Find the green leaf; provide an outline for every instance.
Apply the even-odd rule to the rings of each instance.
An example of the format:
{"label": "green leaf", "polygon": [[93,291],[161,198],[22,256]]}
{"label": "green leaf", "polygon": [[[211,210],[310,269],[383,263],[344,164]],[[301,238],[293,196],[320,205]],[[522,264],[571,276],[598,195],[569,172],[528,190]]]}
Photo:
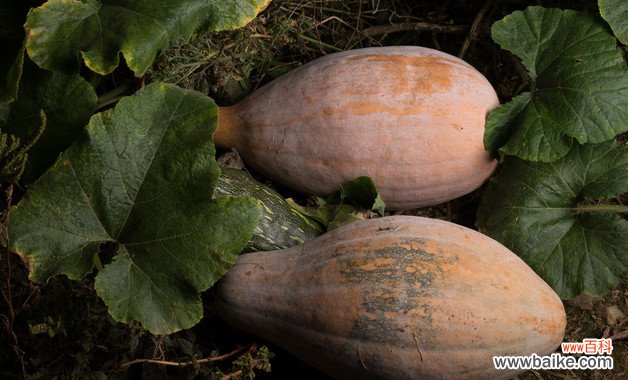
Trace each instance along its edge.
{"label": "green leaf", "polygon": [[505,49],[517,55],[527,69],[533,84],[532,92],[523,94],[493,111],[488,116],[485,143],[489,150],[534,161],[552,161],[565,155],[576,139],[579,143],[607,141],[628,130],[628,71],[622,56],[616,48],[616,40],[601,19],[595,15],[575,11],[530,7],[523,11],[514,12],[492,26],[492,38]]}
{"label": "green leaf", "polygon": [[32,185],[20,203],[12,209],[9,230],[12,248],[29,262],[31,280],[42,281],[62,273],[73,279],[81,278],[92,271],[102,243],[116,244],[117,256],[96,276],[96,289],[115,319],[126,322],[136,320],[153,333],[164,334],[190,327],[202,318],[200,293],[213,284],[235,262],[237,255],[250,238],[259,218],[258,203],[248,198],[226,197],[212,200],[212,190],[219,174],[212,138],[216,125],[218,108],[212,100],[197,92],[183,90],[173,85],[155,83],[120,101],[115,109],[95,115],[82,135],[39,180]]}
{"label": "green leaf", "polygon": [[28,31],[26,46],[29,55],[40,67],[57,71],[76,72],[80,66],[79,56],[91,70],[101,74],[111,73],[119,65],[119,52],[123,55],[128,66],[138,76],[142,76],[151,65],[159,50],[175,39],[186,40],[200,27],[216,30],[233,29],[244,25],[254,18],[267,4],[268,0],[94,0],[50,0],[30,12],[25,25]]}
{"label": "green leaf", "polygon": [[332,209],[333,217],[329,221],[327,225],[327,230],[330,231],[337,228],[341,227],[341,226],[366,219],[371,216],[366,213],[357,211],[355,208],[349,205],[337,205]]}
{"label": "green leaf", "polygon": [[22,177],[22,183],[28,184],[34,181],[49,167],[55,162],[61,152],[68,148],[71,144],[80,134],[92,115],[97,101],[97,96],[90,84],[78,75],[68,75],[42,70],[31,62],[27,62],[24,67],[24,75],[21,80],[19,94],[15,102],[11,104],[6,123],[1,129],[6,132],[25,140],[40,127],[40,110],[43,110],[47,118],[47,127],[42,136],[29,151],[27,164]]}
{"label": "green leaf", "polygon": [[617,146],[612,141],[598,144],[575,145],[566,156],[552,163],[535,163],[512,157],[507,158],[498,175],[490,181],[479,208],[477,224],[481,231],[496,239],[523,258],[562,298],[571,298],[579,294],[604,294],[628,275],[628,223],[613,212],[628,212],[628,206],[592,202],[607,199],[628,191],[628,150]]}
{"label": "green leaf", "polygon": [[378,192],[374,183],[370,177],[365,176],[361,176],[345,184],[335,193],[324,199],[319,197],[315,198],[316,205],[304,207],[299,205],[292,199],[287,199],[287,202],[293,207],[305,215],[317,221],[327,227],[327,230],[331,230],[352,222],[368,218],[375,214],[380,216],[384,216],[385,204]]}
{"label": "green leaf", "polygon": [[291,198],[287,198],[286,201],[289,205],[300,213],[312,219],[326,227],[327,227],[330,222],[333,218],[333,214],[335,207],[328,207],[326,200],[323,198],[318,197],[314,197],[313,201],[314,205],[310,206],[301,206],[295,201]]}
{"label": "green leaf", "polygon": [[195,325],[203,315],[202,305],[199,293],[207,289],[230,268],[237,258],[237,254],[247,243],[257,222],[258,214],[257,203],[243,197],[220,197],[214,202],[206,202],[190,213],[175,213],[157,226],[163,231],[153,231],[154,237],[133,241],[133,237],[129,237],[129,242],[121,246],[118,255],[97,275],[95,286],[98,293],[109,307],[109,313],[120,322],[141,321],[143,326],[154,333],[166,334]]}
{"label": "green leaf", "polygon": [[7,103],[12,101],[16,98],[18,90],[18,85],[22,72],[22,67],[24,58],[25,40],[25,35],[23,25],[29,6],[28,1],[24,0],[9,0],[3,1],[0,5],[0,103]]}
{"label": "green leaf", "polygon": [[624,0],[599,0],[598,3],[601,15],[608,23],[619,41],[624,45],[628,45],[628,2]]}
{"label": "green leaf", "polygon": [[372,210],[382,217],[384,214],[385,204],[378,192],[374,183],[370,177],[366,176],[361,176],[345,184],[339,191],[328,198],[326,202],[333,204],[349,204],[354,206],[359,210]]}

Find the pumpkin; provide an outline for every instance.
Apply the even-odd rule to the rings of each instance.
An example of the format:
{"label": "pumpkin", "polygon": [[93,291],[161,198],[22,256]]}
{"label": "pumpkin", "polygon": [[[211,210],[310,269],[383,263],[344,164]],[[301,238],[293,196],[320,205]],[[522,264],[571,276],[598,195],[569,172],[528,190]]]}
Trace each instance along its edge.
{"label": "pumpkin", "polygon": [[244,252],[273,250],[287,248],[309,240],[322,234],[324,229],[320,225],[289,205],[283,197],[275,190],[257,181],[244,171],[226,168],[222,168],[221,173],[214,190],[214,196],[246,196],[256,199],[260,204],[261,213],[259,222],[250,240],[245,248]]}
{"label": "pumpkin", "polygon": [[562,340],[566,323],[565,312],[561,300],[521,259],[497,242],[475,231],[445,221],[409,216],[395,216],[367,220],[346,225],[300,245],[279,251],[259,252],[242,255],[216,286],[216,311],[229,323],[238,328],[257,335],[277,344],[319,369],[337,378],[386,379],[424,378],[431,379],[490,379],[511,378],[517,371],[495,370],[492,359],[493,355],[544,355],[553,351]]}
{"label": "pumpkin", "polygon": [[370,176],[377,186],[385,203],[392,209],[407,209],[438,204],[468,193],[479,187],[495,169],[496,163],[484,148],[483,137],[486,114],[499,104],[496,94],[489,82],[473,67],[456,57],[428,48],[406,46],[358,49],[327,55],[290,72],[259,89],[237,104],[219,109],[218,126],[214,139],[217,145],[238,150],[244,160],[261,174],[290,188],[308,194],[327,195],[337,190],[344,183],[359,176]]}

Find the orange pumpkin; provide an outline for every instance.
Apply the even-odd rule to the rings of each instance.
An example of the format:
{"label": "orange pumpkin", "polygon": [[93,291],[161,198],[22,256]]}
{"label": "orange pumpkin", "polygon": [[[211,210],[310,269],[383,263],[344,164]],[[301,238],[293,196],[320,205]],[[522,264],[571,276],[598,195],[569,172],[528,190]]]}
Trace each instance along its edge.
{"label": "orange pumpkin", "polygon": [[361,49],[332,54],[313,61],[283,76],[261,88],[239,103],[219,110],[219,126],[215,136],[216,145],[237,149],[248,164],[267,177],[303,193],[325,195],[332,193],[349,180],[364,175],[372,177],[388,207],[394,209],[406,209],[438,204],[471,192],[482,184],[494,170],[496,163],[484,148],[483,137],[486,113],[499,104],[496,94],[489,82],[473,67],[456,57],[428,48],[403,46]]}
{"label": "orange pumpkin", "polygon": [[217,311],[230,324],[274,342],[309,363],[334,377],[368,379],[490,379],[511,378],[517,371],[495,370],[492,359],[493,355],[546,355],[560,344],[565,330],[566,318],[561,299],[521,259],[497,242],[475,231],[445,221],[409,216],[395,216],[357,222],[341,227],[304,244],[280,251],[260,252],[243,255],[217,285]]}

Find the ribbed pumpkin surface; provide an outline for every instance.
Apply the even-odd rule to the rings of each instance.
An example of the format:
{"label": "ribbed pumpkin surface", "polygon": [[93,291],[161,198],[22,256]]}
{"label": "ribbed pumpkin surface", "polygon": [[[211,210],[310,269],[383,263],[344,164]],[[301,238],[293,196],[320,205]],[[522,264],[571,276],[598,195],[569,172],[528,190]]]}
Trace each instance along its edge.
{"label": "ribbed pumpkin surface", "polygon": [[260,201],[260,220],[249,242],[243,251],[247,252],[258,251],[268,251],[290,247],[314,238],[322,234],[323,230],[321,226],[290,206],[280,194],[271,188],[257,181],[244,171],[222,168],[221,173],[214,190],[214,196],[248,196]]}
{"label": "ribbed pumpkin surface", "polygon": [[542,355],[552,352],[562,341],[566,322],[563,306],[557,295],[519,258],[497,242],[473,230],[438,220],[405,216],[394,216],[349,224],[299,246],[280,251],[251,253],[242,256],[217,286],[217,307],[220,315],[234,326],[272,341],[318,368],[338,378],[375,379],[465,379],[474,378],[495,379],[512,377],[514,372],[494,370],[493,355]]}
{"label": "ribbed pumpkin surface", "polygon": [[417,47],[383,47],[354,50],[329,55],[311,62],[281,77],[256,91],[240,103],[220,110],[218,131],[214,139],[218,145],[237,148],[245,161],[265,176],[303,193],[325,195],[337,190],[341,185],[358,176],[372,176],[388,208],[405,209],[437,204],[468,193],[480,186],[492,172],[496,165],[482,145],[486,113],[500,103],[492,87],[478,71],[460,59],[432,49]]}

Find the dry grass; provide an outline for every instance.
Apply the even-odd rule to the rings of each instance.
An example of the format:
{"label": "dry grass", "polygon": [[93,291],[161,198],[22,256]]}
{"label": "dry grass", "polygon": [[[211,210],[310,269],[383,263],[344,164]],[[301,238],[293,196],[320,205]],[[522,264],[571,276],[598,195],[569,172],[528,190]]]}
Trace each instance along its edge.
{"label": "dry grass", "polygon": [[184,88],[193,89],[209,94],[220,104],[234,103],[256,88],[303,63],[329,53],[362,47],[405,44],[438,47],[449,46],[453,54],[461,43],[472,20],[465,20],[463,24],[455,24],[447,12],[452,10],[441,5],[440,9],[434,10],[424,5],[388,0],[354,1],[274,1],[265,12],[244,28],[235,31],[199,34],[190,41],[178,43],[163,51],[149,75],[150,79],[175,83]]}

